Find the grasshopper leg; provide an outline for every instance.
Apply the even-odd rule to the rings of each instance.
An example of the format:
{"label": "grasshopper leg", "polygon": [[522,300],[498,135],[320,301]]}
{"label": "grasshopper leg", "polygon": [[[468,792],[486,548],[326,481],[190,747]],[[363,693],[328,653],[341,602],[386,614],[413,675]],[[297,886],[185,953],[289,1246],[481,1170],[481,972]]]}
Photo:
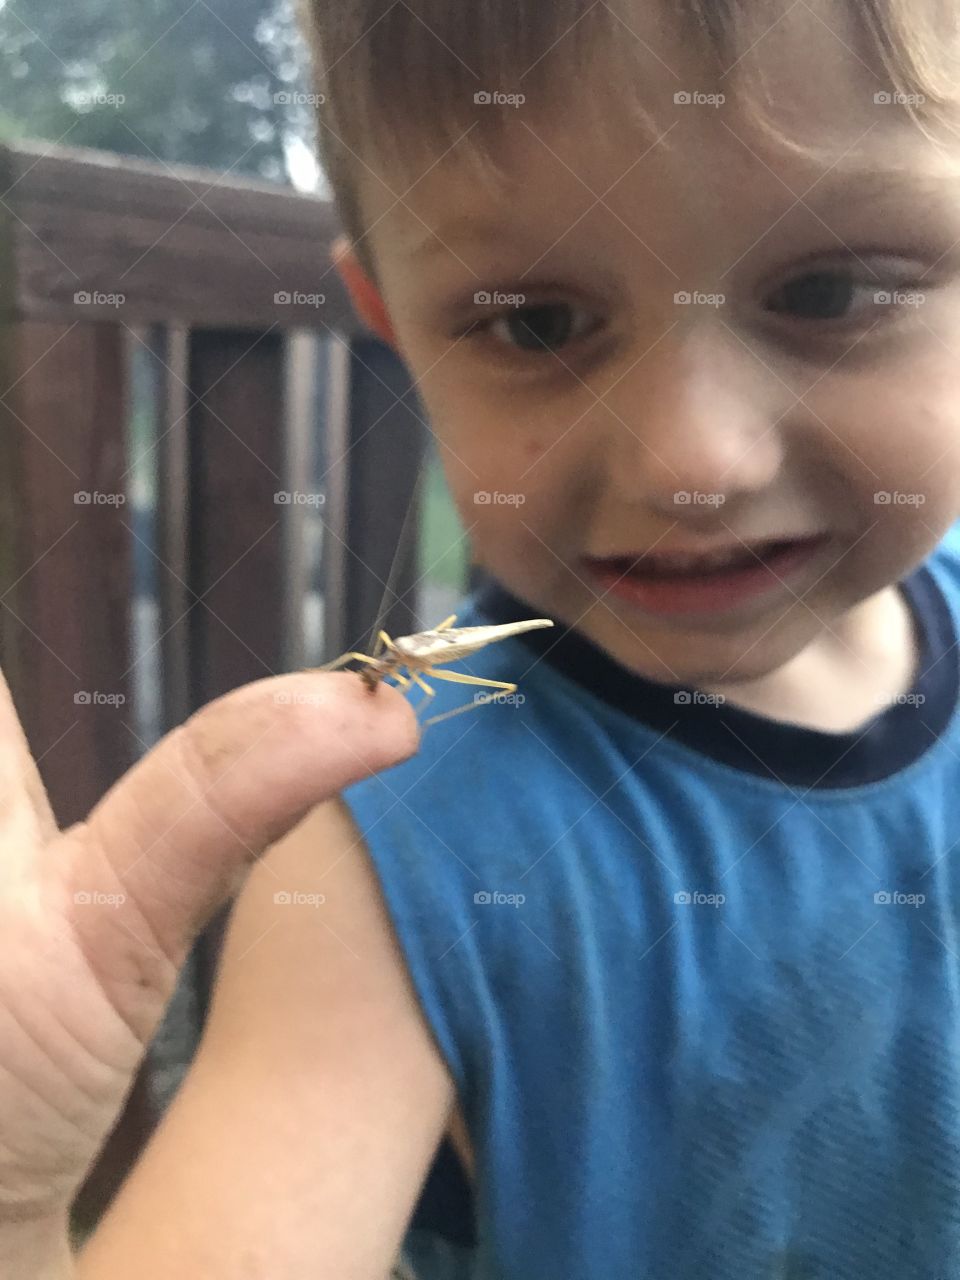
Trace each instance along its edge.
{"label": "grasshopper leg", "polygon": [[490,680],[456,672],[449,672],[432,669],[430,671],[431,678],[452,682],[492,688],[508,693],[515,692],[518,686],[514,683]]}
{"label": "grasshopper leg", "polygon": [[435,690],[423,680],[421,675],[415,671],[411,673],[412,682],[424,691],[425,696],[415,708],[417,714],[419,715],[423,709],[435,696]]}
{"label": "grasshopper leg", "polygon": [[492,701],[499,696],[499,692],[492,692],[437,716],[432,717],[423,722],[423,728],[435,724],[484,705]]}
{"label": "grasshopper leg", "polygon": [[492,692],[442,714],[431,718],[424,722],[424,729],[428,726],[489,703],[502,694],[515,692],[517,685],[513,683],[490,680],[454,672],[446,672],[431,668],[430,674],[432,678],[460,684],[466,684],[490,688]]}

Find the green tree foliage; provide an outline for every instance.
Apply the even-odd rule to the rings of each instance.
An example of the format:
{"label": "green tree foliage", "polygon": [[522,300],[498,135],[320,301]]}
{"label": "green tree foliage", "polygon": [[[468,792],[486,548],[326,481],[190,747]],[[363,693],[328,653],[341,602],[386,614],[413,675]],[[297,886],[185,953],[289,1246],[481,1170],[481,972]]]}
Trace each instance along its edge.
{"label": "green tree foliage", "polygon": [[81,0],[60,4],[45,0],[0,0],[0,135],[36,138],[71,146],[92,147],[150,159],[198,165],[281,181],[288,180],[285,148],[291,139],[310,137],[311,111],[303,100],[308,84],[305,50],[288,0]]}

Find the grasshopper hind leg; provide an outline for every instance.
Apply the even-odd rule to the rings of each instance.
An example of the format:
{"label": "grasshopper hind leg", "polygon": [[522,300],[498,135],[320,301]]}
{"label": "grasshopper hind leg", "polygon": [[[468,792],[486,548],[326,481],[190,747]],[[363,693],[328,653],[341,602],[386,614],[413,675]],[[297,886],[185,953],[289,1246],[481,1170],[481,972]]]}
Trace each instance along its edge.
{"label": "grasshopper hind leg", "polygon": [[474,700],[437,716],[432,717],[423,723],[424,728],[476,708],[482,707],[506,693],[514,693],[518,686],[512,682],[495,681],[453,672],[444,672],[434,669],[430,671],[431,677],[452,683],[466,684],[488,688],[492,691],[482,696],[475,696]]}
{"label": "grasshopper hind leg", "polygon": [[477,697],[472,701],[437,716],[432,717],[423,722],[424,729],[430,726],[477,708],[481,707],[501,696],[502,691],[494,691],[485,695]]}
{"label": "grasshopper hind leg", "polygon": [[411,672],[411,681],[424,691],[424,696],[414,709],[418,718],[429,702],[435,697],[436,691],[429,685],[426,682],[418,672]]}

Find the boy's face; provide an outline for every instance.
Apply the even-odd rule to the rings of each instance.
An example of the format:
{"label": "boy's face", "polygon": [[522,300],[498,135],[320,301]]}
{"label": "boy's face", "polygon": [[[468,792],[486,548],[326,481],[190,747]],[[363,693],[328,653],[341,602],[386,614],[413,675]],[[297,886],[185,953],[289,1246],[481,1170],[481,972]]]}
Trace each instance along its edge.
{"label": "boy's face", "polygon": [[[870,71],[853,29],[829,28],[802,4],[757,44],[788,130],[869,154],[874,168],[905,166],[900,183],[781,151],[751,127],[734,103],[674,102],[675,93],[722,93],[649,11],[632,28],[647,46],[645,100],[670,148],[642,139],[612,102],[602,139],[577,124],[577,92],[601,92],[602,67],[594,67],[596,85],[571,90],[568,115],[544,119],[529,102],[516,111],[501,160],[512,176],[508,189],[476,185],[454,148],[411,189],[366,177],[360,194],[392,334],[423,398],[476,559],[541,615],[574,625],[628,667],[657,680],[706,684],[757,678],[779,667],[822,633],[838,632],[841,616],[916,567],[960,514],[960,188],[952,151],[936,152],[911,123],[905,105],[874,100],[888,84]],[[722,578],[680,576],[677,563],[628,567],[642,555],[716,548],[742,552],[753,569],[729,568]],[[524,304],[475,302],[476,294],[524,295]],[[768,551],[770,539],[793,543],[782,556]]]}

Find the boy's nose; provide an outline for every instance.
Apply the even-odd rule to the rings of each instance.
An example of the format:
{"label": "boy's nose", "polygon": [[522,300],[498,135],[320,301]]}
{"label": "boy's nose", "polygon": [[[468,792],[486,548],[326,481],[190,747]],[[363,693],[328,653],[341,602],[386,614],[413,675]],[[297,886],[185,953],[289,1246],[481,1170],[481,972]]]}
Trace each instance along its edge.
{"label": "boy's nose", "polygon": [[785,459],[785,427],[790,404],[796,401],[777,377],[733,335],[686,334],[675,342],[667,338],[641,358],[603,398],[598,414],[608,410],[606,426],[608,481],[621,498],[635,505],[639,500],[663,512],[694,518],[693,506],[714,515],[736,497],[763,491],[774,483]]}

